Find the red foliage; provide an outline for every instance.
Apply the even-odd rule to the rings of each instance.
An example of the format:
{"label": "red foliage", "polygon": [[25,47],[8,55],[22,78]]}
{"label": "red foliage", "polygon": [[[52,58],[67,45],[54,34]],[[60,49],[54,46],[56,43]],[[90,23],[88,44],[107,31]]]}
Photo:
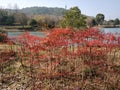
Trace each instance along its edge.
{"label": "red foliage", "polygon": [[[59,65],[59,64],[63,58],[66,60],[70,61],[72,60],[81,58],[84,62],[84,64],[85,64],[91,67],[91,66],[95,66],[96,68],[96,65],[101,66],[106,63],[107,59],[108,59],[107,56],[110,51],[111,53],[113,49],[119,47],[120,45],[120,37],[119,35],[115,36],[114,34],[110,33],[104,33],[100,32],[97,28],[91,28],[87,30],[81,31],[75,31],[68,29],[60,29],[58,28],[53,30],[45,37],[40,37],[32,35],[31,36],[28,32],[22,35],[17,37],[17,42],[29,50],[31,53],[30,57],[32,58],[34,57],[33,63],[32,61],[31,63],[33,64],[40,63],[39,60],[35,60],[38,59],[45,60],[46,62],[48,61],[52,62],[47,65],[50,68],[54,68]],[[40,54],[40,52],[43,52],[44,50],[45,54]],[[39,54],[37,57],[36,54]]]}

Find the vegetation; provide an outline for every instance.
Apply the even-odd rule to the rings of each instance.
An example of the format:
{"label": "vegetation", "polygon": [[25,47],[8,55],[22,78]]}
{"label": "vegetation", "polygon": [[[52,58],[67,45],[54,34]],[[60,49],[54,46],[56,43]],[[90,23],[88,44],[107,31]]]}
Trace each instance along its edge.
{"label": "vegetation", "polygon": [[104,14],[97,14],[96,17],[91,17],[83,15],[78,7],[73,7],[67,10],[60,8],[33,7],[29,8],[19,9],[15,5],[15,10],[5,11],[7,10],[0,10],[0,22],[1,28],[10,29],[23,29],[44,30],[48,30],[44,33],[44,37],[35,36],[30,34],[29,32],[25,32],[25,33],[19,36],[13,37],[7,37],[7,34],[1,30],[0,35],[0,90],[120,90],[120,34],[104,33],[97,29],[99,28],[89,28],[89,27],[108,25],[119,26],[120,21],[117,17],[115,20],[104,21],[105,17]]}
{"label": "vegetation", "polygon": [[[18,9],[16,5],[14,10],[1,9],[0,12],[0,25],[5,27],[6,30],[6,27],[10,27],[11,25],[11,28],[15,29],[34,30],[46,30],[51,29],[57,27],[67,27],[77,29],[88,27],[100,26],[107,27],[120,27],[120,21],[117,17],[115,20],[110,20],[106,21],[105,18],[104,14],[99,13],[99,14],[96,15],[96,17],[92,17],[83,15],[78,7],[75,7],[71,8],[68,10],[61,8],[56,8],[38,7],[33,7],[21,9]],[[30,29],[28,28],[24,28],[27,26],[31,27]],[[13,28],[14,27],[19,27],[17,28]]]}
{"label": "vegetation", "polygon": [[79,30],[77,31],[69,29],[62,29],[56,28],[58,29],[53,29],[48,32],[45,33],[47,33],[46,37],[40,37],[31,35],[27,32],[20,36],[13,38],[10,39],[15,42],[16,42],[16,44],[9,41],[7,44],[12,45],[12,46],[17,44],[19,46],[16,52],[12,47],[8,50],[3,49],[0,53],[0,74],[1,76],[0,81],[1,85],[0,88],[1,90],[5,89],[6,90],[8,89],[13,90],[17,89],[22,90],[75,90],[73,89],[82,90],[115,90],[119,90],[120,88],[119,83],[120,85],[120,60],[119,62],[120,54],[120,35],[115,36],[114,34],[108,33],[104,33],[100,32],[97,28],[91,28],[87,30],[82,30],[84,31]]}
{"label": "vegetation", "polygon": [[14,19],[13,15],[10,14],[10,16],[7,11],[1,10],[0,11],[0,25],[13,25],[14,21]]}
{"label": "vegetation", "polygon": [[50,15],[59,16],[63,16],[64,14],[67,10],[66,10],[63,8],[55,8],[41,7],[31,7],[27,8],[24,8],[19,11],[22,12],[26,14],[27,15]]}
{"label": "vegetation", "polygon": [[5,10],[0,10],[0,25],[13,25],[17,24],[22,25],[26,25],[27,23],[27,19],[28,17],[23,13],[18,13],[20,12],[16,13],[10,13],[10,14]]}
{"label": "vegetation", "polygon": [[29,22],[29,25],[34,26],[38,25],[37,24],[37,21],[35,19],[31,19]]}
{"label": "vegetation", "polygon": [[71,9],[67,11],[63,17],[63,18],[60,23],[60,26],[63,27],[75,28],[79,28],[78,29],[82,27],[85,27],[86,26],[86,22],[85,21],[86,17],[83,15],[81,13],[80,9],[78,7],[75,7],[71,8]]}
{"label": "vegetation", "polygon": [[27,25],[28,19],[28,17],[23,13],[22,13],[16,12],[18,13],[13,13],[15,20],[14,24],[25,26],[23,25]]}
{"label": "vegetation", "polygon": [[102,25],[104,21],[105,17],[103,14],[97,14],[96,17],[96,21],[98,25]]}
{"label": "vegetation", "polygon": [[58,27],[58,24],[61,18],[61,16],[47,15],[34,15],[34,17],[33,18],[37,21],[38,25],[41,30],[55,28],[53,27]]}
{"label": "vegetation", "polygon": [[[0,27],[6,29],[6,32],[10,30],[13,30],[14,32],[14,28],[17,32],[17,30],[21,30],[22,31],[23,30],[23,26],[2,26]],[[24,28],[24,29],[29,30],[33,29],[31,28],[33,27],[29,25],[25,25]]]}
{"label": "vegetation", "polygon": [[8,39],[7,36],[6,32],[5,32],[1,30],[0,31],[0,43],[6,43]]}
{"label": "vegetation", "polygon": [[117,17],[114,21],[114,25],[119,25],[120,23],[120,21]]}
{"label": "vegetation", "polygon": [[106,21],[103,22],[105,23],[101,26],[108,28],[106,27],[111,28],[120,27],[120,21],[117,17],[116,19],[113,20],[113,19]]}
{"label": "vegetation", "polygon": [[[5,10],[1,10],[1,11],[0,26],[1,24],[3,28],[3,25],[5,29],[13,28],[14,29],[27,29],[26,27],[27,25],[31,26],[33,30],[37,29],[40,30],[38,29],[43,30],[53,28],[58,26],[58,23],[61,17],[62,16],[47,15],[36,15],[32,16],[32,18],[23,13],[19,12],[19,10],[16,12],[11,12],[11,13],[7,11]],[[4,16],[8,17],[10,18],[8,20],[4,19]],[[13,17],[11,17],[6,13],[10,13],[10,15]],[[12,18],[14,21],[11,23]],[[10,23],[9,25],[8,27],[8,23]],[[4,21],[4,22],[2,21],[3,19]],[[1,15],[5,15],[3,16]]]}
{"label": "vegetation", "polygon": [[97,23],[94,17],[91,17],[87,16],[86,20],[86,24],[88,28],[93,27],[97,25]]}

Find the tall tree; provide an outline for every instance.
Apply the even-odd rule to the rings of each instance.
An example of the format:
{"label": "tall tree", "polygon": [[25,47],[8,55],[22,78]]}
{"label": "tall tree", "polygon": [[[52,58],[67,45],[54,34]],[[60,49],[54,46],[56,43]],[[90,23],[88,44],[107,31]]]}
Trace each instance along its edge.
{"label": "tall tree", "polygon": [[4,10],[0,10],[0,25],[12,25],[14,23],[14,19],[13,15],[8,14],[8,12]]}
{"label": "tall tree", "polygon": [[12,15],[8,15],[10,16],[7,16],[6,24],[8,25],[12,25],[14,22],[14,16]]}
{"label": "tall tree", "polygon": [[0,10],[0,24],[4,23],[3,22],[3,18],[4,20],[5,18],[8,14],[8,12],[4,10]]}
{"label": "tall tree", "polygon": [[105,18],[104,14],[99,13],[99,14],[96,15],[96,21],[98,25],[102,25]]}
{"label": "tall tree", "polygon": [[120,21],[117,17],[114,21],[114,25],[119,25],[120,23]]}
{"label": "tall tree", "polygon": [[83,15],[81,13],[80,9],[77,7],[72,7],[74,8],[69,8],[71,9],[67,11],[63,17],[63,18],[60,22],[60,26],[63,27],[77,28],[78,28],[78,29],[82,27],[86,27],[86,20],[85,22],[86,17]]}
{"label": "tall tree", "polygon": [[108,25],[114,25],[114,20],[110,19],[112,20],[108,20]]}
{"label": "tall tree", "polygon": [[15,23],[18,24],[23,25],[23,26],[27,24],[28,19],[26,15],[24,13],[20,13],[16,12],[18,13],[14,13]]}

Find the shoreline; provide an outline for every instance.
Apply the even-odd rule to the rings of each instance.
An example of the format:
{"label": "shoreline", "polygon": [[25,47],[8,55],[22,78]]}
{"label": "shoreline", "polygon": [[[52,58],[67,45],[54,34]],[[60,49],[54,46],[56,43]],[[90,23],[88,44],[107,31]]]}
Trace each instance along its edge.
{"label": "shoreline", "polygon": [[[13,28],[15,29],[10,29],[0,28],[0,32],[4,31],[5,32],[46,32],[46,29],[45,31],[43,30],[37,30],[37,31],[25,29],[17,29]],[[99,25],[101,26],[96,26],[94,27],[101,28],[120,28],[120,26],[113,26],[103,25]]]}
{"label": "shoreline", "polygon": [[120,25],[101,25],[97,27],[104,28],[120,28]]}

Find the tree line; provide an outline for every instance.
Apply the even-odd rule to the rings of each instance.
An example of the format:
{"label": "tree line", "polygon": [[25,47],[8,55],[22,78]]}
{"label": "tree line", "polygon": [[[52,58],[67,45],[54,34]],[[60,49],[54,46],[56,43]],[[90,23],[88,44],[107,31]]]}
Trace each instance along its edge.
{"label": "tree line", "polygon": [[26,15],[25,13],[15,10],[17,11],[12,12],[5,10],[1,9],[0,12],[0,25],[6,25],[13,26],[11,25],[17,26],[21,26],[30,25],[30,26],[39,28],[40,30],[49,29],[56,27],[60,27],[65,28],[67,27],[77,29],[91,27],[101,25],[119,25],[120,23],[120,21],[117,17],[115,20],[111,20],[107,21],[105,19],[105,15],[100,13],[95,16],[97,17],[90,17],[82,14],[80,9],[77,7],[73,7],[68,10],[66,10],[62,16],[46,14],[44,15]]}
{"label": "tree line", "polygon": [[9,12],[2,10],[0,10],[0,25],[12,25],[14,23],[14,19],[13,15],[7,13]]}
{"label": "tree line", "polygon": [[120,21],[119,18],[117,18],[109,20],[105,20],[105,15],[100,13],[99,13],[95,16],[97,17],[90,18],[88,17],[86,21],[86,22],[89,27],[96,26],[104,26],[108,27],[106,26],[110,27],[110,26],[114,27],[118,25],[120,25]]}
{"label": "tree line", "polygon": [[28,17],[23,13],[18,12],[12,13],[9,12],[5,10],[0,10],[0,25],[26,25],[27,23]]}

